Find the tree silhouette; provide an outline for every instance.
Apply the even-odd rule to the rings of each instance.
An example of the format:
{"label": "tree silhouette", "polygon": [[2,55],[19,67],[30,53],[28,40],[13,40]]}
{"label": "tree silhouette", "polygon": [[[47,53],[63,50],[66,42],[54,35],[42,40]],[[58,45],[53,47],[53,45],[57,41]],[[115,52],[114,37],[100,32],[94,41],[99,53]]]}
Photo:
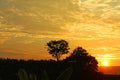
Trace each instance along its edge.
{"label": "tree silhouette", "polygon": [[96,77],[94,77],[96,73],[97,75],[98,69],[97,63],[98,65],[98,63],[96,59],[94,58],[96,57],[94,57],[89,54],[88,53],[86,50],[81,47],[76,47],[78,48],[74,49],[71,55],[62,61],[68,62],[70,65],[72,62],[73,70],[74,71],[71,79],[71,80],[75,79],[74,80],[78,79],[77,80],[81,79],[86,80],[91,80],[92,78],[92,80]]}
{"label": "tree silhouette", "polygon": [[96,59],[94,58],[96,57],[94,57],[90,55],[89,55],[87,51],[81,47],[76,47],[78,48],[74,49],[73,53],[68,57],[64,60],[67,61],[69,61],[70,62],[79,64],[81,68],[85,69],[94,70],[92,71],[97,71],[98,66],[97,65],[98,63]]}
{"label": "tree silhouette", "polygon": [[59,60],[61,56],[61,55],[66,54],[68,53],[70,48],[69,49],[68,42],[64,40],[60,40],[56,41],[57,40],[54,40],[47,43],[49,53],[52,54],[53,57],[56,58],[57,61],[59,61]]}

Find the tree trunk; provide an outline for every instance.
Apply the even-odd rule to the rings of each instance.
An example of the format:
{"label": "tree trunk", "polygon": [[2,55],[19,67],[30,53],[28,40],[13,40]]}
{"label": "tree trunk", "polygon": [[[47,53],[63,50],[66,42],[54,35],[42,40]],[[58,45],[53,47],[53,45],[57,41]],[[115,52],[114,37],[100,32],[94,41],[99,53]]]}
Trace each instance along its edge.
{"label": "tree trunk", "polygon": [[57,60],[58,63],[59,59],[58,55],[57,54],[57,58],[56,56]]}

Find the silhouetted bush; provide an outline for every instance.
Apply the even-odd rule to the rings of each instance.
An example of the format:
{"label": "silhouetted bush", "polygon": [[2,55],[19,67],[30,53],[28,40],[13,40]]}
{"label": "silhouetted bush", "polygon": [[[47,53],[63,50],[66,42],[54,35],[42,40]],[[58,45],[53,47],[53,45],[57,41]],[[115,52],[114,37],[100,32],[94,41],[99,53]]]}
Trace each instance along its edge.
{"label": "silhouetted bush", "polygon": [[94,58],[96,57],[91,56],[86,50],[81,47],[77,47],[70,56],[63,60],[63,62],[70,64],[73,66],[73,73],[71,77],[71,80],[101,80],[101,75],[98,71],[98,65],[97,67],[98,63],[96,59]]}

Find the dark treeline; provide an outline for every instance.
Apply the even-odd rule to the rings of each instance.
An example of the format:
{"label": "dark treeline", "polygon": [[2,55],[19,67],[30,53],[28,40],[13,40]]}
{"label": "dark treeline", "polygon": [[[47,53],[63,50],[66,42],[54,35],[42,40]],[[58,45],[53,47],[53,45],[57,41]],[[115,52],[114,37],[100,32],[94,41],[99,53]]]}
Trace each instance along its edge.
{"label": "dark treeline", "polygon": [[[117,80],[119,77],[120,76],[115,77],[113,76],[112,75],[112,79],[108,76],[110,75],[105,75],[98,71],[98,63],[95,57],[91,56],[84,48],[80,47],[75,48],[71,54],[69,56],[62,60],[60,60],[60,58],[63,54],[67,54],[68,53],[70,48],[69,49],[68,42],[64,40],[57,40],[59,41],[54,40],[47,43],[48,48],[48,52],[57,60],[26,60],[8,59],[0,59],[0,80]],[[114,78],[118,78],[116,79]]]}
{"label": "dark treeline", "polygon": [[[18,76],[18,70],[21,69],[25,69],[27,73],[32,73],[36,75],[37,76],[37,80],[43,80],[41,79],[43,71],[46,70],[47,74],[48,74],[49,80],[56,80],[57,77],[63,72],[64,72],[64,70],[70,66],[72,65],[69,63],[67,63],[63,61],[57,62],[53,60],[26,60],[28,61],[23,60],[9,59],[0,59],[0,80],[20,80]],[[75,76],[69,80],[119,80],[120,78],[120,76],[118,75],[105,75],[101,73],[97,72],[92,72],[92,73],[80,71],[80,72],[74,72],[71,76]],[[78,69],[75,70],[78,70],[79,71],[79,66],[78,68]]]}
{"label": "dark treeline", "polygon": [[55,79],[59,73],[67,67],[67,65],[62,67],[62,66],[59,67],[60,64],[57,62],[53,60],[39,60],[41,61],[35,60],[29,60],[27,61],[23,60],[9,59],[0,59],[0,80],[19,80],[18,77],[18,75],[17,74],[19,69],[24,69],[29,73],[33,73],[37,75],[38,79],[39,80],[40,80],[41,75],[44,70],[46,70],[49,76],[52,80],[56,80]]}
{"label": "dark treeline", "polygon": [[[53,60],[39,60],[41,61],[35,60],[30,60],[26,61],[24,60],[8,59],[0,59],[0,80],[19,80],[18,75],[18,73],[17,75],[19,69],[25,69],[27,73],[34,73],[37,77],[38,80],[41,80],[42,74],[45,69],[47,73],[49,78],[51,79],[49,80],[56,80],[57,77],[66,69],[70,66],[72,65],[69,63],[65,63],[67,62],[61,61],[57,62]],[[96,71],[95,73],[91,72],[92,73],[83,72],[81,71],[80,73],[76,72],[78,73],[74,72],[76,73],[72,75],[74,75],[74,79],[71,80],[80,80],[77,78],[82,78],[80,79],[84,78],[84,80],[85,80],[86,77],[86,80],[96,80],[97,77],[97,80],[101,80],[100,75],[102,74],[98,74]],[[77,69],[77,66],[76,67]]]}

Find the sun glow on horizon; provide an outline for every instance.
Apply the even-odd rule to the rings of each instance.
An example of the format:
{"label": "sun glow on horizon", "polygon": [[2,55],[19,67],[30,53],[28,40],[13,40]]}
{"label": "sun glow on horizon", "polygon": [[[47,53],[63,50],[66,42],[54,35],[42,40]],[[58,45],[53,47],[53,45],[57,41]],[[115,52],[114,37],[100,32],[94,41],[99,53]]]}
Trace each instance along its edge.
{"label": "sun glow on horizon", "polygon": [[109,66],[109,62],[106,60],[102,62],[102,66]]}
{"label": "sun glow on horizon", "polygon": [[112,60],[116,58],[111,54],[99,54],[97,57],[97,59],[99,63],[98,65],[101,66],[106,66],[104,67],[108,66],[112,66],[111,61]]}

